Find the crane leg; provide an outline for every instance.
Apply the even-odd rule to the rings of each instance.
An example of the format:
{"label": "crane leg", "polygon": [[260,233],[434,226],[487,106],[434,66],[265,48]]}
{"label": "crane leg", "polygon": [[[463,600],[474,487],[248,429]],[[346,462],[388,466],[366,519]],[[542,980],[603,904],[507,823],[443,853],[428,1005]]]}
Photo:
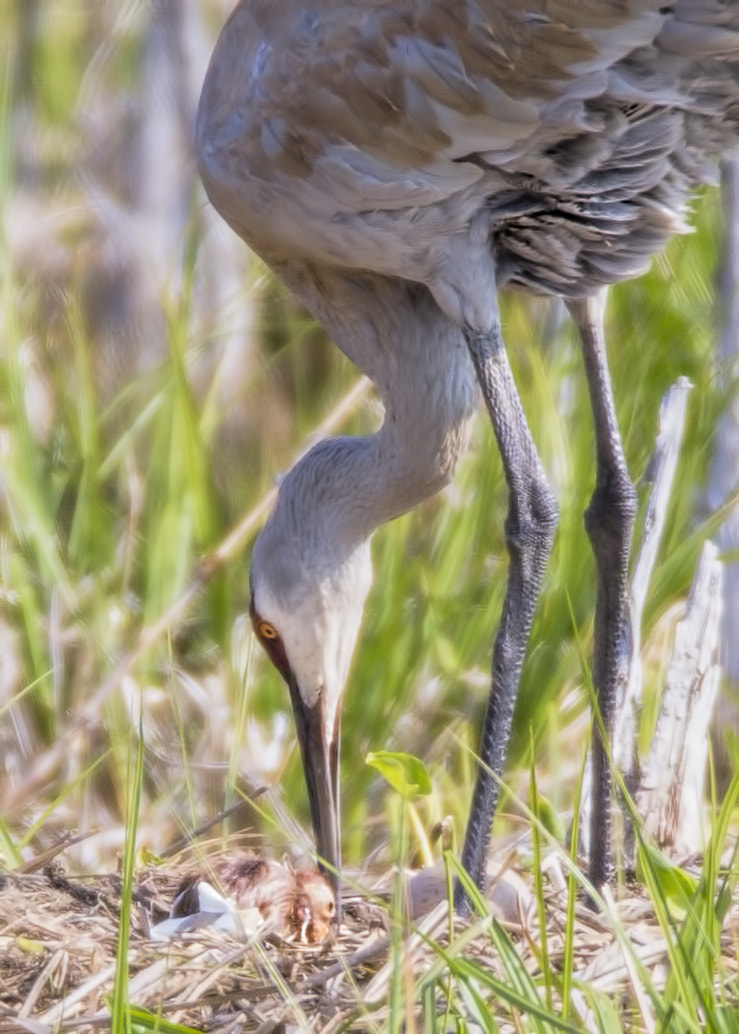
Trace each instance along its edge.
{"label": "crane leg", "polygon": [[615,411],[607,362],[603,324],[605,297],[605,292],[598,296],[570,301],[568,307],[579,331],[594,421],[597,466],[596,485],[585,515],[585,526],[592,545],[597,571],[597,589],[594,628],[593,680],[600,720],[595,715],[592,738],[592,786],[589,876],[596,888],[607,882],[612,874],[612,772],[609,758],[615,708],[620,687],[628,677],[631,637],[628,585],[628,569],[632,530],[637,506],[636,494],[625,461]]}
{"label": "crane leg", "polygon": [[[557,522],[557,507],[527,425],[502,341],[498,320],[486,335],[467,330],[466,340],[498,444],[509,492],[509,508],[505,527],[509,561],[508,579],[500,622],[493,650],[491,691],[479,748],[480,765],[475,785],[462,855],[462,864],[479,888],[483,888],[486,857],[492,821],[499,795],[498,777],[502,774],[521,669],[534,613]],[[458,908],[465,908],[464,894],[458,886],[454,901]]]}

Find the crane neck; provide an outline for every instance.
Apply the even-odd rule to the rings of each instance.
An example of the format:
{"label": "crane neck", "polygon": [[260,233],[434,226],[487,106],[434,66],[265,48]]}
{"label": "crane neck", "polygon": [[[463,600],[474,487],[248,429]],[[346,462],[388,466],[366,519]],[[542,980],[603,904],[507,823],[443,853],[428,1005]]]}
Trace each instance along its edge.
{"label": "crane neck", "polygon": [[467,445],[477,395],[474,373],[461,330],[443,315],[429,291],[422,285],[370,275],[282,265],[276,271],[331,335],[343,352],[374,381],[384,403],[385,417],[381,428],[370,436],[332,438],[316,445],[287,477],[300,479],[298,491],[307,513],[318,522],[317,532],[329,535],[339,550],[350,552],[366,540],[379,525],[405,513],[449,483],[458,459]]}

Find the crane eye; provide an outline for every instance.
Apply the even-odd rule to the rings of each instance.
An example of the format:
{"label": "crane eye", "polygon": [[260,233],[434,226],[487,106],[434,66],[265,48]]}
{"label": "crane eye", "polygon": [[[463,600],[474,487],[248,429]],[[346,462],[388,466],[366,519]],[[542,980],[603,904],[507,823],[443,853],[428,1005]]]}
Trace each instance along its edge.
{"label": "crane eye", "polygon": [[260,637],[266,640],[275,640],[279,637],[277,631],[271,623],[263,620],[258,623],[257,632]]}

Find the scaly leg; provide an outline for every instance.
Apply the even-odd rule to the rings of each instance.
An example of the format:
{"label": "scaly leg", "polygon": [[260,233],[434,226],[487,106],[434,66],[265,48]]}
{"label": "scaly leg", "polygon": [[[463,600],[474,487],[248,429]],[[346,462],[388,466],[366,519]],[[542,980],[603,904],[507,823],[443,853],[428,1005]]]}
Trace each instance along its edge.
{"label": "scaly leg", "polygon": [[[526,422],[496,320],[489,335],[467,331],[466,340],[499,447],[509,492],[509,508],[505,528],[509,559],[508,579],[500,623],[493,650],[491,693],[483,728],[479,753],[481,764],[478,770],[462,854],[462,864],[478,886],[483,889],[486,857],[492,821],[499,795],[499,783],[490,773],[502,775],[521,669],[536,605],[557,522],[557,509]],[[457,887],[455,903],[458,908],[465,908],[464,893]]]}
{"label": "scaly leg", "polygon": [[597,471],[596,485],[585,515],[585,526],[592,545],[597,571],[597,590],[594,629],[593,683],[607,744],[603,742],[598,721],[593,722],[590,880],[596,888],[608,882],[612,874],[612,777],[608,754],[613,732],[614,710],[620,686],[628,676],[631,632],[628,587],[628,569],[631,537],[637,502],[624,457],[614,406],[606,354],[603,324],[605,297],[604,291],[600,296],[569,301],[568,307],[580,333],[584,363],[594,419]]}

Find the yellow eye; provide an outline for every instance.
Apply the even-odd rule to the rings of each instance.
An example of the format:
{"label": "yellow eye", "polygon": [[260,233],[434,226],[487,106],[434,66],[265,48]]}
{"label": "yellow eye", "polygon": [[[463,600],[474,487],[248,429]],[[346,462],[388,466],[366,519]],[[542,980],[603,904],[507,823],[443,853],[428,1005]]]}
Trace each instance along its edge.
{"label": "yellow eye", "polygon": [[278,638],[278,633],[272,624],[266,621],[261,621],[258,625],[257,630],[259,635],[266,640],[274,640]]}

